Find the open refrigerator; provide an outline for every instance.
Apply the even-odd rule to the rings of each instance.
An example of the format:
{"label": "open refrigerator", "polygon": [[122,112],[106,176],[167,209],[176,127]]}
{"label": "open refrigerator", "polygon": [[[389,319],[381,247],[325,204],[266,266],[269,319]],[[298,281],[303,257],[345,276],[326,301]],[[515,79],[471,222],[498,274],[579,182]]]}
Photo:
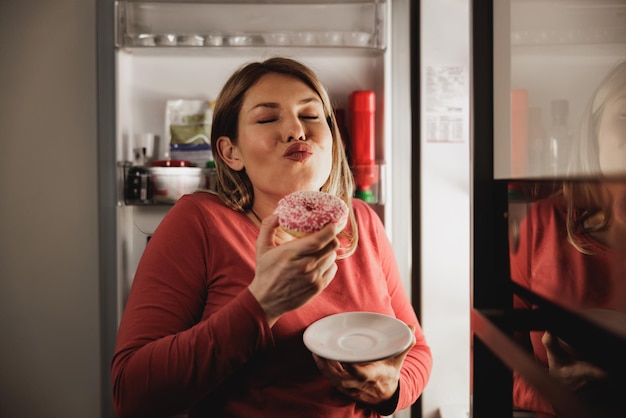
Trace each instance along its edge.
{"label": "open refrigerator", "polygon": [[[376,174],[373,181],[371,205],[379,214],[393,236],[392,221],[395,204],[408,204],[405,199],[394,199],[391,181],[409,184],[409,176],[390,176],[392,143],[395,155],[409,155],[410,145],[409,90],[400,98],[393,85],[408,77],[406,66],[394,74],[391,55],[393,48],[408,48],[408,39],[391,37],[390,15],[403,12],[392,8],[392,1],[337,1],[315,2],[293,0],[266,2],[149,2],[121,1],[116,3],[116,103],[116,160],[118,175],[118,308],[120,313],[138,261],[149,237],[179,195],[194,188],[210,188],[211,166],[196,157],[176,157],[172,132],[177,123],[174,112],[186,112],[175,104],[206,104],[202,110],[193,109],[182,115],[194,117],[205,113],[205,132],[210,131],[210,106],[229,75],[244,63],[280,55],[299,59],[318,73],[328,90],[348,147],[359,140],[351,131],[350,95],[356,91],[371,91],[375,96],[373,161]],[[174,184],[168,194],[162,191],[164,176],[158,177],[157,170],[166,171],[152,165],[181,160],[190,161],[201,174],[200,182],[190,188]],[[144,166],[152,185],[142,190],[129,190],[129,182],[135,179],[128,168]],[[404,129],[403,133],[394,133],[392,129]],[[404,2],[393,2],[394,7]]]}
{"label": "open refrigerator", "polygon": [[[243,64],[280,55],[297,59],[309,66],[319,75],[329,92],[348,149],[359,140],[352,130],[351,96],[353,92],[364,91],[374,95],[373,132],[370,191],[365,197],[382,219],[394,247],[405,286],[410,295],[411,259],[411,198],[411,134],[409,48],[409,0],[277,0],[263,1],[227,0],[107,1],[99,4],[100,39],[113,34],[114,44],[101,46],[100,79],[100,112],[110,110],[114,128],[100,127],[100,136],[112,138],[112,143],[101,144],[100,162],[107,167],[100,170],[115,180],[113,209],[101,217],[103,240],[115,248],[108,258],[115,259],[114,266],[103,265],[103,304],[115,299],[115,309],[105,305],[104,346],[110,351],[138,262],[152,233],[180,195],[198,188],[212,188],[213,167],[204,146],[205,153],[185,154],[190,149],[174,146],[174,126],[180,126],[180,109],[189,120],[202,117],[204,134],[210,132],[211,105],[228,77]],[[105,87],[112,66],[112,90]],[[106,229],[113,224],[114,232]]]}

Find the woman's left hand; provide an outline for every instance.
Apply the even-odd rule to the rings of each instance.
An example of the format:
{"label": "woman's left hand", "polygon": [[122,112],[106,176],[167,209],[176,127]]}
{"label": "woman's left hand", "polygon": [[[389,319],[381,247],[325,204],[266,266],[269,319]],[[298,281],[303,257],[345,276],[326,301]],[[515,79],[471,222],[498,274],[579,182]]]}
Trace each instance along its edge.
{"label": "woman's left hand", "polygon": [[[415,337],[410,346],[403,352],[396,356],[374,362],[362,363],[346,363],[325,359],[313,354],[313,357],[318,368],[323,375],[328,378],[332,385],[340,392],[360,402],[372,405],[381,403],[391,398],[397,389],[402,365],[408,353],[415,344]],[[410,324],[411,332],[415,328]]]}
{"label": "woman's left hand", "polygon": [[550,375],[558,379],[579,395],[592,398],[603,391],[597,388],[604,388],[607,377],[607,373],[598,367],[588,362],[579,359],[572,351],[567,349],[562,346],[557,337],[546,331],[542,337],[542,342],[546,350]]}

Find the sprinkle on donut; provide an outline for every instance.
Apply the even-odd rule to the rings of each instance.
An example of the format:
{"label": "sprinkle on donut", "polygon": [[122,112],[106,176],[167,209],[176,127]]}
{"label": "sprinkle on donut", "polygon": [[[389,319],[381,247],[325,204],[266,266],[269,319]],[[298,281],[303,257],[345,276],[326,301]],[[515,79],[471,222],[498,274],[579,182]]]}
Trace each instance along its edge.
{"label": "sprinkle on donut", "polygon": [[286,231],[295,236],[300,237],[318,231],[330,222],[345,226],[348,216],[348,208],[345,202],[339,198],[324,192],[314,191],[299,191],[290,194],[282,198],[279,202],[274,212],[278,217],[279,225]]}

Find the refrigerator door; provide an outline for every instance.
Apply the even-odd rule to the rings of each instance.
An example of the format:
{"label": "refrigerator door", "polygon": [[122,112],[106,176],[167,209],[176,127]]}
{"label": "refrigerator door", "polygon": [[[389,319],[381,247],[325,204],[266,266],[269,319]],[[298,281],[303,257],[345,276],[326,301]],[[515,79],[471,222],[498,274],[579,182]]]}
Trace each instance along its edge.
{"label": "refrigerator door", "polygon": [[622,0],[581,1],[577,0],[513,1],[494,2],[494,55],[496,59],[494,64],[495,108],[494,116],[495,150],[494,160],[495,178],[560,178],[567,176],[595,175],[584,168],[571,164],[573,144],[581,128],[582,116],[595,88],[614,65],[626,56],[626,27],[625,23],[626,2]]}
{"label": "refrigerator door", "polygon": [[601,391],[599,403],[570,387],[550,370],[542,338],[546,329],[557,339],[551,348],[560,347],[569,364],[581,359],[599,369],[614,388],[623,386],[624,335],[603,321],[589,321],[589,309],[611,309],[617,318],[623,317],[626,289],[623,284],[625,250],[621,223],[625,185],[626,159],[623,136],[623,107],[626,90],[626,0],[511,0],[473,3],[473,111],[474,139],[472,203],[473,213],[472,346],[472,413],[478,416],[522,416],[558,412],[561,416],[624,416],[623,402],[608,391]]}

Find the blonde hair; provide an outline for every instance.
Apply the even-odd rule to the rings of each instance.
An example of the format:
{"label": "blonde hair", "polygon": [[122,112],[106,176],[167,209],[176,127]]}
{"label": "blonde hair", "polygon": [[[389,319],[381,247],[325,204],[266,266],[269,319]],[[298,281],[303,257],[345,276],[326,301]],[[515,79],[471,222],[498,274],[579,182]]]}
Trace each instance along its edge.
{"label": "blonde hair", "polygon": [[626,88],[626,58],[616,63],[599,84],[595,90],[588,103],[581,119],[579,133],[576,137],[568,169],[571,176],[596,176],[601,175],[602,171],[600,166],[599,157],[598,137],[601,120],[605,110],[606,104],[612,100],[622,91]]}
{"label": "blonde hair", "polygon": [[[562,188],[566,203],[566,227],[568,240],[576,249],[585,254],[594,254],[583,241],[581,237],[588,234],[606,229],[611,219],[611,211],[607,206],[602,204],[605,200],[602,189],[602,182],[599,180],[588,180],[576,182],[570,181],[564,182]],[[593,218],[598,221],[592,222],[588,222]]]}
{"label": "blonde hair", "polygon": [[[575,142],[569,166],[569,171],[572,176],[585,178],[579,181],[565,181],[563,185],[563,191],[567,204],[567,229],[568,241],[580,251],[586,254],[592,254],[580,238],[584,235],[606,229],[611,221],[612,214],[609,205],[601,203],[607,201],[603,193],[602,180],[597,178],[602,176],[599,158],[599,148],[598,139],[600,124],[607,103],[614,99],[626,86],[626,60],[621,60],[609,71],[597,87],[588,104],[581,120],[580,130]],[[593,223],[587,222],[593,217],[599,221]]]}
{"label": "blonde hair", "polygon": [[350,169],[337,122],[331,104],[330,98],[322,82],[310,68],[292,58],[274,57],[261,62],[251,62],[241,67],[231,75],[223,87],[215,103],[212,122],[211,141],[216,168],[216,192],[221,201],[228,207],[239,212],[246,212],[252,209],[254,201],[253,187],[245,169],[236,172],[226,164],[217,151],[217,139],[221,136],[228,136],[235,145],[238,137],[238,119],[246,93],[252,87],[265,75],[274,73],[287,75],[299,79],[316,93],[322,101],[325,117],[332,135],[332,167],[328,178],[319,190],[340,197],[349,206],[349,229],[341,233],[340,237],[348,239],[348,243],[339,257],[344,258],[355,252],[358,240],[358,232],[351,200],[354,190],[354,181]]}

